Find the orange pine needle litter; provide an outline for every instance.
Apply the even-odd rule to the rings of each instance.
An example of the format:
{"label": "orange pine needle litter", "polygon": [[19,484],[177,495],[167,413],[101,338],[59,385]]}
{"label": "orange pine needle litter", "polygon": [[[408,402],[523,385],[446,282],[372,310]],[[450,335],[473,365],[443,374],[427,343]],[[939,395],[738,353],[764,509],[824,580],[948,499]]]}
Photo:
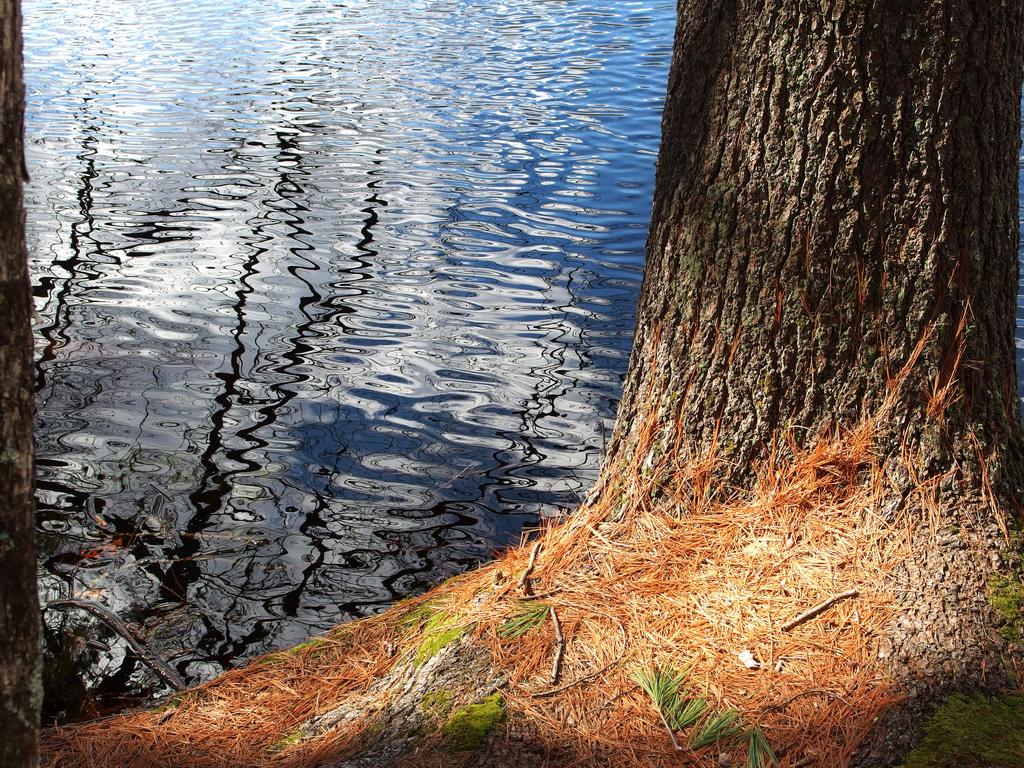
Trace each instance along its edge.
{"label": "orange pine needle litter", "polygon": [[[257,660],[182,695],[178,707],[143,711],[48,731],[43,739],[44,766],[69,768],[101,766],[207,768],[218,766],[303,768],[350,753],[373,722],[371,715],[310,740],[286,743],[305,720],[362,697],[402,657],[393,650],[415,648],[418,629],[401,623],[408,610],[427,601],[454,617],[491,648],[494,666],[509,680],[503,693],[512,724],[539,748],[570,757],[565,764],[625,766],[718,765],[719,748],[675,752],[651,702],[632,680],[633,673],[662,664],[688,670],[687,687],[717,710],[735,709],[746,723],[761,727],[784,767],[811,759],[820,767],[843,766],[880,713],[900,698],[895,685],[881,674],[875,642],[894,612],[886,574],[908,545],[909,531],[877,513],[884,487],[872,449],[873,431],[869,424],[784,461],[768,460],[750,494],[719,500],[712,491],[715,457],[681,458],[678,449],[647,469],[637,465],[605,472],[600,494],[561,525],[540,530],[541,548],[530,577],[536,592],[557,609],[566,642],[558,686],[550,685],[555,639],[550,618],[517,639],[504,637],[497,629],[520,609],[523,595],[518,582],[530,556],[529,547],[515,548],[492,563],[385,614],[340,627],[306,650]],[[786,633],[780,626],[828,597],[854,588],[860,593]],[[744,744],[732,749],[733,762],[743,763]],[[432,765],[429,751],[417,757],[417,765]],[[657,438],[653,427],[644,432],[647,447]],[[739,660],[747,651],[757,668]],[[458,764],[450,755],[438,764]]]}

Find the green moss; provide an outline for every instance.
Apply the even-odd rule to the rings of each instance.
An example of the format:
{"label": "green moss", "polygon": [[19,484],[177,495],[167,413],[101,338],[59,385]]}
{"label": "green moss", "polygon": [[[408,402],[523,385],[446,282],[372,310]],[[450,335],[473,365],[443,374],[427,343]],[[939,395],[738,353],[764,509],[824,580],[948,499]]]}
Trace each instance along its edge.
{"label": "green moss", "polygon": [[327,643],[327,639],[323,637],[313,637],[293,647],[280,651],[269,654],[261,659],[259,663],[266,665],[275,665],[285,663],[294,659],[305,651],[315,649]]}
{"label": "green moss", "polygon": [[1015,642],[1020,642],[1024,636],[1024,587],[1018,579],[997,575],[990,578],[988,583],[990,590],[990,603],[1003,620],[1001,631],[1006,639]]}
{"label": "green moss", "polygon": [[187,699],[187,695],[179,693],[172,696],[161,705],[155,708],[155,712],[162,713],[179,708]]}
{"label": "green moss", "polygon": [[375,720],[364,729],[359,735],[359,737],[362,743],[368,745],[377,740],[384,732],[384,723],[380,720]]}
{"label": "green moss", "polygon": [[[466,631],[465,627],[445,625],[451,619],[443,614],[438,614],[429,621],[424,629],[424,635],[413,659],[414,667],[419,667],[431,659],[443,648],[462,637]],[[436,621],[439,617],[443,620]]]}
{"label": "green moss", "polygon": [[495,693],[476,704],[470,704],[454,712],[442,729],[442,733],[446,747],[453,751],[461,751],[476,750],[483,746],[492,732],[505,718],[505,711],[501,694]]}
{"label": "green moss", "polygon": [[402,626],[409,627],[417,626],[433,617],[438,612],[436,607],[431,601],[427,601],[408,611],[399,621]]}
{"label": "green moss", "polygon": [[303,734],[301,730],[298,730],[287,735],[278,741],[271,745],[269,749],[274,752],[283,750],[289,746],[296,744],[302,739]]}
{"label": "green moss", "polygon": [[980,696],[969,698],[960,694],[950,697],[926,725],[922,742],[909,756],[903,768],[1019,768],[1024,762],[1024,695],[1003,696],[990,699]]}
{"label": "green moss", "polygon": [[442,688],[425,694],[420,705],[421,710],[428,716],[437,720],[442,720],[446,719],[452,710],[454,695],[450,690]]}
{"label": "green moss", "polygon": [[309,649],[314,649],[325,644],[328,641],[322,637],[314,637],[291,648],[289,652],[293,654],[298,654]]}

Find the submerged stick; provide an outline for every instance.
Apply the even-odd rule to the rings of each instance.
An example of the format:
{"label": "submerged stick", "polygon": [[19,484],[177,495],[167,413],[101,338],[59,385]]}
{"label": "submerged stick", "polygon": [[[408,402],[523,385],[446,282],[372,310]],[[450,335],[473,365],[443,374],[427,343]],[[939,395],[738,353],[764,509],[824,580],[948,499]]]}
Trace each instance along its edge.
{"label": "submerged stick", "polygon": [[47,603],[46,608],[77,608],[88,612],[99,619],[118,635],[123,638],[139,659],[152,669],[160,679],[177,691],[182,690],[187,687],[184,681],[173,668],[162,659],[151,652],[139,641],[128,627],[113,613],[105,607],[89,601],[70,598],[54,600]]}
{"label": "submerged stick", "polygon": [[859,596],[859,590],[855,589],[851,589],[830,598],[818,604],[781,626],[781,631],[786,632],[816,617],[833,606],[835,604],[843,600]]}
{"label": "submerged stick", "polygon": [[551,685],[556,685],[559,679],[564,651],[565,644],[560,622],[554,606],[550,606],[549,611],[554,627],[556,642],[556,647],[552,670],[552,676]]}
{"label": "submerged stick", "polygon": [[542,543],[541,541],[537,541],[533,546],[527,566],[519,580],[519,585],[527,597],[532,596],[532,589],[529,582],[529,579],[536,562]]}

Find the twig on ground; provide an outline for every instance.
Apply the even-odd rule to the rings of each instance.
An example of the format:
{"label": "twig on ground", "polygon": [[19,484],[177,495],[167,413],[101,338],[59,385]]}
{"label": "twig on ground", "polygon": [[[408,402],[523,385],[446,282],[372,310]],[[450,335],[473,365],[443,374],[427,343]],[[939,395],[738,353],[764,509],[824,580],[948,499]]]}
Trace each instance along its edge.
{"label": "twig on ground", "polygon": [[620,699],[640,689],[640,685],[634,685],[621,691],[603,704],[601,708],[603,710],[609,707]]}
{"label": "twig on ground", "polygon": [[818,604],[781,626],[781,631],[786,632],[816,617],[837,603],[845,599],[853,598],[859,596],[859,590],[855,589],[851,589],[830,598]]}
{"label": "twig on ground", "polygon": [[541,541],[537,541],[533,546],[527,566],[519,580],[519,585],[522,589],[526,597],[532,596],[532,588],[530,585],[529,579],[536,562],[542,543]]}
{"label": "twig on ground", "polygon": [[531,600],[537,600],[549,598],[560,593],[561,589],[554,589],[539,593],[532,593],[524,599]]}
{"label": "twig on ground", "polygon": [[767,706],[762,709],[762,713],[766,713],[783,710],[795,701],[805,696],[818,695],[824,696],[841,702],[851,709],[855,709],[853,705],[842,695],[823,689],[808,689],[799,692],[776,704],[772,704]]}
{"label": "twig on ground", "polygon": [[599,676],[622,661],[622,656],[612,661],[595,671],[582,676],[571,682],[557,688],[536,692],[529,694],[533,698],[545,698],[555,695]]}
{"label": "twig on ground", "polygon": [[676,751],[682,751],[682,747],[679,743],[675,734],[660,708],[657,709],[660,719],[670,736],[673,746]]}
{"label": "twig on ground", "polygon": [[554,627],[556,642],[555,656],[553,661],[551,685],[557,685],[560,674],[565,644],[560,622],[557,615],[555,607],[551,605],[549,612]]}

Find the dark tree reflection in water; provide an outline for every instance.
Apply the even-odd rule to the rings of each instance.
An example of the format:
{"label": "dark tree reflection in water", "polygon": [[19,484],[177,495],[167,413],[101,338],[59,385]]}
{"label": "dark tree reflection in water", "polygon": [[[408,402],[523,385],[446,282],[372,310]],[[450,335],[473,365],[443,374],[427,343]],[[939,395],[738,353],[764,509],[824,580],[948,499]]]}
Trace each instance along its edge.
{"label": "dark tree reflection in water", "polygon": [[[30,245],[38,310],[39,516],[43,599],[72,596],[104,604],[128,621],[191,682],[350,618],[367,615],[480,561],[544,516],[572,506],[594,477],[626,364],[642,258],[674,12],[671,2],[362,2],[217,0],[26,0]],[[109,635],[104,644],[74,645],[100,698],[149,686],[149,674]],[[47,625],[99,636],[79,613],[49,611]]]}

